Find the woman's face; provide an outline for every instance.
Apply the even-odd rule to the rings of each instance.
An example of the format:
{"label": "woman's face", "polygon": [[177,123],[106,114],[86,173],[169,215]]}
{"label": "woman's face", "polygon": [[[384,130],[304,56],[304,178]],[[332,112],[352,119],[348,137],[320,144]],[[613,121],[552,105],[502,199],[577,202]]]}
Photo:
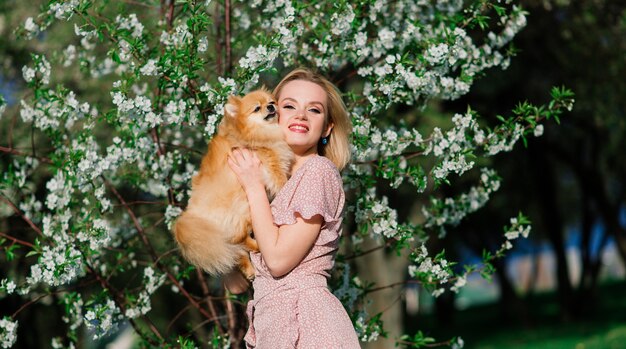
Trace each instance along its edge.
{"label": "woman's face", "polygon": [[333,125],[330,124],[324,127],[325,120],[327,116],[327,95],[324,89],[318,85],[312,82],[304,80],[295,80],[288,83],[282,88],[278,102],[279,124],[284,133],[287,142],[297,155],[305,155],[317,153],[317,146],[321,137],[327,137]]}

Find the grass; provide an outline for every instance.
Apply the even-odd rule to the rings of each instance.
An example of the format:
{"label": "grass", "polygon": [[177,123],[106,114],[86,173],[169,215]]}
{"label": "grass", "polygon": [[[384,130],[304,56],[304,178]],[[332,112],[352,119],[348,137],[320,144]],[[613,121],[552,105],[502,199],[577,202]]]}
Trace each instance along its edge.
{"label": "grass", "polygon": [[599,291],[598,303],[588,315],[575,321],[564,322],[559,319],[557,295],[552,293],[532,296],[523,301],[528,319],[523,323],[519,318],[506,322],[502,321],[499,306],[495,304],[476,306],[455,313],[452,321],[446,322],[445,326],[436,324],[436,319],[432,316],[421,317],[410,322],[409,327],[414,327],[439,340],[445,340],[457,335],[463,338],[467,349],[626,349],[626,282],[622,282],[602,285]]}

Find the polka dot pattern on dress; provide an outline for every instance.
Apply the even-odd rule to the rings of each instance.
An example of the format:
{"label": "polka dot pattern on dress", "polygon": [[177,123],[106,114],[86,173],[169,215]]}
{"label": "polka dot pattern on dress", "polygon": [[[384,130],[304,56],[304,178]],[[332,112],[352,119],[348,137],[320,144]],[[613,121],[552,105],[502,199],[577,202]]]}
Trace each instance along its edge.
{"label": "polka dot pattern on dress", "polygon": [[245,338],[247,348],[270,349],[297,348],[308,349],[332,348],[351,349],[360,347],[353,325],[341,303],[327,288],[327,279],[332,268],[339,241],[345,197],[340,174],[332,162],[323,156],[315,155],[306,161],[293,175],[271,203],[271,208],[275,224],[280,225],[295,224],[297,214],[307,219],[319,214],[325,219],[317,239],[313,247],[298,266],[286,275],[279,278],[272,277],[264,262],[260,253],[251,253],[251,259],[257,275],[253,283],[254,298],[249,302],[247,312],[250,325]]}

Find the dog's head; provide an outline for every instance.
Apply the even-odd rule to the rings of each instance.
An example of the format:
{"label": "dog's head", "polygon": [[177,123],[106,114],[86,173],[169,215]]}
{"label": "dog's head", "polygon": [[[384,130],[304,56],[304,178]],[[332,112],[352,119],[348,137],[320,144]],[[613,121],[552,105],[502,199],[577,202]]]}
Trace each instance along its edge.
{"label": "dog's head", "polygon": [[229,131],[240,133],[243,137],[264,138],[268,136],[274,137],[276,133],[280,132],[278,125],[278,119],[276,103],[272,95],[266,89],[260,89],[249,93],[242,97],[234,96],[230,96],[227,103],[224,108],[225,112],[225,121],[234,127]]}
{"label": "dog's head", "polygon": [[246,123],[252,123],[262,126],[269,123],[277,123],[276,104],[272,95],[264,89],[260,89],[249,93],[242,97],[232,95],[228,98],[228,102],[225,106],[226,117],[238,119]]}

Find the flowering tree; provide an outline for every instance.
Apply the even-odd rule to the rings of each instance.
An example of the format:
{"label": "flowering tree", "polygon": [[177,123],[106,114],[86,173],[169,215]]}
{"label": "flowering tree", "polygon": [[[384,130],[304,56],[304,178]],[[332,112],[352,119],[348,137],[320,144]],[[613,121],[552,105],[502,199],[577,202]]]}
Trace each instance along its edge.
{"label": "flowering tree", "polygon": [[[500,249],[484,252],[482,264],[455,268],[442,251],[430,251],[428,241],[443,236],[447,229],[481,207],[498,188],[501,180],[495,171],[481,165],[492,155],[511,150],[520,139],[543,134],[542,122],[554,118],[573,105],[573,95],[565,89],[553,89],[551,103],[538,107],[522,102],[494,128],[485,127],[472,109],[455,115],[442,126],[425,130],[395,115],[397,106],[411,106],[416,114],[432,99],[454,99],[468,92],[474,79],[491,67],[506,68],[513,52],[508,44],[526,23],[524,10],[508,1],[484,0],[312,2],[256,0],[251,3],[183,0],[94,1],[82,0],[50,0],[37,13],[23,19],[16,33],[32,53],[30,62],[21,69],[26,89],[14,108],[0,100],[3,163],[0,196],[3,219],[0,234],[4,255],[0,293],[20,303],[10,313],[0,314],[0,345],[5,348],[30,339],[17,336],[21,317],[34,307],[46,305],[60,310],[65,332],[46,339],[53,347],[72,347],[114,333],[121,325],[130,327],[144,346],[239,347],[247,324],[241,308],[247,298],[225,294],[219,280],[210,279],[181,259],[170,233],[172,223],[187,202],[190,180],[221,117],[228,95],[242,94],[264,83],[271,86],[284,72],[301,65],[317,69],[341,86],[354,124],[352,139],[354,159],[343,175],[349,198],[344,236],[331,287],[347,308],[362,342],[375,341],[386,332],[380,314],[368,311],[369,296],[388,285],[374,285],[366,272],[353,273],[355,262],[375,250],[396,250],[406,265],[407,282],[419,283],[435,296],[461,288],[470,272],[491,273],[490,261],[503,255],[515,238],[529,234],[529,221],[519,213],[505,228]],[[425,198],[419,221],[400,220],[388,199],[376,192],[382,183],[394,189],[411,187],[417,198]],[[467,173],[478,173],[479,181],[464,194],[445,198],[436,189]],[[418,347],[434,342],[419,332],[391,338],[403,346]],[[463,346],[460,338],[441,340],[442,345]],[[367,238],[375,247],[362,247]]]}

